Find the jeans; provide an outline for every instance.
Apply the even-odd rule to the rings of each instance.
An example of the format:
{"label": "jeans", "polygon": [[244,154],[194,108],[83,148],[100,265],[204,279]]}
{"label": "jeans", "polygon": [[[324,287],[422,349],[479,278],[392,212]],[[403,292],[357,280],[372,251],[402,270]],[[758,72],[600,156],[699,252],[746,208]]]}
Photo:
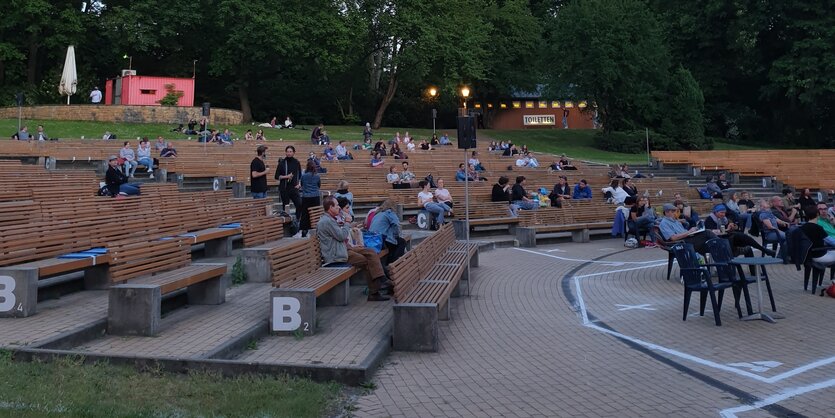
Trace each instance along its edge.
{"label": "jeans", "polygon": [[449,207],[443,204],[433,202],[429,202],[424,205],[424,209],[428,211],[429,213],[434,214],[439,224],[443,224],[444,220],[444,214],[449,211]]}
{"label": "jeans", "polygon": [[149,157],[144,157],[137,160],[138,164],[140,164],[146,167],[148,171],[149,172],[153,171],[153,162],[151,158]]}
{"label": "jeans", "polygon": [[267,194],[266,192],[252,192],[252,197],[255,199],[262,199],[266,198]]}
{"label": "jeans", "polygon": [[517,217],[518,217],[519,206],[512,203],[509,205],[510,216],[514,218]]}
{"label": "jeans", "polygon": [[765,241],[772,242],[779,242],[779,249],[778,258],[786,259],[786,236],[785,232],[775,229],[765,231],[764,237]]}
{"label": "jeans", "polygon": [[538,206],[537,202],[531,201],[530,201],[519,200],[511,202],[519,208],[523,210],[535,210]]}
{"label": "jeans", "polygon": [[138,162],[134,161],[125,161],[124,164],[124,169],[125,175],[128,175],[129,177],[133,177],[135,172],[138,165]]}
{"label": "jeans", "polygon": [[139,195],[140,193],[140,184],[134,183],[126,183],[119,186],[119,192],[128,195]]}

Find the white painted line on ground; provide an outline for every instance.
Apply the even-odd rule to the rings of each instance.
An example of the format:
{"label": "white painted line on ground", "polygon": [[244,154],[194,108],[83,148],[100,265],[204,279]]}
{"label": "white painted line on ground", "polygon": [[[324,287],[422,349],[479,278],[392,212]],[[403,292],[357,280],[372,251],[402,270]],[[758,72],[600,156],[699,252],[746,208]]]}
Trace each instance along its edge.
{"label": "white painted line on ground", "polygon": [[[582,294],[581,279],[625,271],[637,270],[657,267],[666,265],[666,259],[663,263],[598,273],[572,277],[575,284],[575,289],[583,325],[589,328],[632,342],[636,344],[705,366],[721,370],[752,379],[760,382],[772,384],[816,368],[830,364],[835,362],[835,356],[818,360],[808,364],[768,378],[723,364],[702,358],[670,348],[662,346],[614,331],[596,325],[589,320],[586,305]],[[553,258],[564,259],[564,258],[523,249],[516,248],[518,250]],[[653,260],[652,262],[657,262],[663,260]],[[572,262],[581,260],[568,260]]]}
{"label": "white painted line on ground", "polygon": [[650,308],[651,304],[631,305],[615,304],[617,305],[614,306],[619,307],[618,311],[639,310],[655,311],[658,309],[652,308]]}
{"label": "white painted line on ground", "polygon": [[745,368],[755,372],[765,372],[780,366],[784,364],[776,361],[757,361],[753,362],[745,362],[731,363],[727,365],[729,366],[741,368]]}
{"label": "white painted line on ground", "polygon": [[530,250],[519,248],[512,248],[515,250],[557,259],[565,261],[587,262],[605,265],[616,266],[620,266],[626,264],[643,264],[656,263],[662,261],[666,263],[666,259],[664,260],[633,261],[598,261],[587,259],[578,259],[562,257],[558,256]]}
{"label": "white painted line on ground", "polygon": [[576,278],[584,278],[611,274],[629,271],[638,270],[654,267],[662,266],[666,266],[666,261],[658,264],[644,266],[621,269],[595,273],[577,276],[573,276]]}
{"label": "white painted line on ground", "polygon": [[828,380],[805,386],[790,388],[784,390],[777,394],[758,401],[751,405],[744,405],[737,407],[727,409],[720,411],[720,416],[727,418],[736,418],[738,413],[746,412],[761,408],[778,403],[784,400],[810,392],[835,386],[835,379]]}
{"label": "white painted line on ground", "polygon": [[549,250],[545,250],[545,252],[551,253],[552,252],[566,252],[565,250],[559,249],[553,249]]}

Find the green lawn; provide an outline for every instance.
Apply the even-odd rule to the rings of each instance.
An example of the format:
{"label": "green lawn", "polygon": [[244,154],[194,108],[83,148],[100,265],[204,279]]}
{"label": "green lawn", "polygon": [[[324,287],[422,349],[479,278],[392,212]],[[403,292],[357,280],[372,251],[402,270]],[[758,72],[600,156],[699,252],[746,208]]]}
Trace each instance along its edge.
{"label": "green lawn", "polygon": [[13,362],[8,352],[0,351],[0,416],[29,417],[57,416],[68,417],[187,417],[214,416],[243,417],[318,417],[332,411],[342,388],[336,384],[319,384],[306,380],[277,377],[247,377],[228,378],[202,373],[179,375],[157,372],[140,373],[131,368],[99,364],[82,366],[80,361],[60,360],[50,364]]}
{"label": "green lawn", "polygon": [[[486,147],[489,140],[510,141],[520,146],[526,144],[531,151],[557,154],[566,153],[570,158],[606,163],[628,163],[632,165],[641,165],[647,162],[646,154],[627,154],[603,151],[592,147],[593,137],[597,131],[591,130],[533,129],[508,131],[492,130],[479,130],[480,147]],[[106,130],[117,135],[118,139],[134,139],[147,136],[153,140],[160,135],[167,139],[187,139],[187,135],[171,132],[173,125],[75,121],[57,121],[29,120],[24,122],[32,133],[37,125],[42,124],[50,137],[65,138],[100,138]],[[253,125],[217,126],[220,130],[227,127],[241,139],[248,128],[255,132],[259,129],[264,129],[267,140],[306,140],[310,138],[311,129],[281,129],[263,128]],[[325,128],[332,140],[346,140],[350,142],[361,142],[363,126],[356,126],[326,126]],[[400,128],[389,128],[385,127],[374,132],[374,139],[389,139],[398,131],[404,134],[408,131],[414,137],[427,140],[431,135],[431,129]],[[17,129],[17,119],[12,119],[0,120],[0,132],[8,139]],[[716,141],[716,149],[733,150],[762,148],[721,142]],[[438,129],[438,132],[447,132],[453,139],[457,134],[454,129]]]}

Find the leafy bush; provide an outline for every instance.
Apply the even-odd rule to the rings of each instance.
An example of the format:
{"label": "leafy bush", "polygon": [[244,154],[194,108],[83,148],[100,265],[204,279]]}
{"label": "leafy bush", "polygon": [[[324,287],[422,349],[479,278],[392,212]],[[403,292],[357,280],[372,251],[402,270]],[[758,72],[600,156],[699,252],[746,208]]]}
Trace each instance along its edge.
{"label": "leafy bush", "polygon": [[164,106],[177,106],[180,98],[185,94],[181,91],[175,90],[174,84],[167,84],[163,87],[165,87],[167,93],[162,99],[157,102]]}

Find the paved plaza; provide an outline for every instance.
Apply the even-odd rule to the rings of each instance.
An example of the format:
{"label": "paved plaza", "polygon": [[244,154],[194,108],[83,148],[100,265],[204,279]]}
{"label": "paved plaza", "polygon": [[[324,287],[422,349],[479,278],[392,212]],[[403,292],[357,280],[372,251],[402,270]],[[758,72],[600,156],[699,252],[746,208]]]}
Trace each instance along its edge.
{"label": "paved plaza", "polygon": [[703,318],[698,316],[698,297],[691,301],[689,320],[682,322],[683,290],[677,278],[666,281],[667,252],[657,249],[624,249],[621,240],[599,240],[585,244],[565,243],[529,249],[512,248],[498,249],[482,255],[480,268],[475,269],[469,295],[453,301],[453,319],[441,325],[441,347],[438,353],[392,353],[375,375],[376,389],[358,400],[356,415],[374,417],[397,416],[724,416],[728,417],[793,416],[830,416],[835,396],[835,343],[827,319],[835,310],[835,301],[802,291],[802,274],[792,265],[778,265],[769,269],[778,311],[787,317],[775,323],[738,321],[729,291],[722,306],[722,327],[715,327],[710,307]]}
{"label": "paved plaza", "polygon": [[[778,311],[787,317],[775,323],[738,321],[731,292],[726,295],[721,312],[723,326],[715,326],[710,306],[704,317],[698,316],[698,297],[693,296],[687,321],[681,321],[683,292],[674,267],[672,280],[666,280],[667,253],[658,249],[625,249],[619,239],[599,239],[589,243],[559,243],[530,249],[500,248],[483,252],[468,284],[462,283],[463,296],[451,300],[452,320],[441,322],[439,353],[387,352],[392,324],[392,303],[366,303],[361,279],[352,288],[350,305],[319,308],[315,336],[268,335],[269,283],[250,283],[229,288],[225,304],[214,306],[189,306],[165,313],[158,337],[123,337],[83,331],[102,327],[107,313],[107,292],[86,291],[39,303],[37,315],[23,319],[0,318],[0,347],[36,350],[54,344],[73,353],[99,356],[226,361],[243,365],[279,366],[302,371],[306,368],[343,370],[373,382],[373,389],[356,398],[350,413],[359,417],[498,416],[711,416],[740,417],[829,416],[835,397],[835,341],[827,321],[835,310],[835,301],[802,291],[802,274],[791,265],[770,266],[769,273]],[[369,374],[380,359],[382,364],[373,375]],[[84,339],[66,337],[85,334]]]}

